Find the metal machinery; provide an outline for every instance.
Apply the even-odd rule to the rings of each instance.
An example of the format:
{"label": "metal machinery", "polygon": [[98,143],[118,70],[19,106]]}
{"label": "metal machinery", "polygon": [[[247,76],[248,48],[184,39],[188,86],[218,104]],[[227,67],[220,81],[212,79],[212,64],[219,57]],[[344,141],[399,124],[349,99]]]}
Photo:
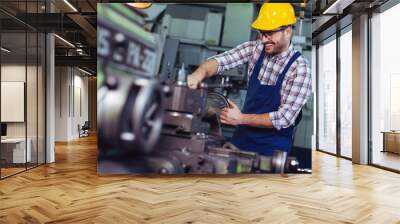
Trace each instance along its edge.
{"label": "metal machinery", "polygon": [[222,134],[218,116],[221,109],[229,105],[226,99],[222,94],[211,92],[211,87],[221,87],[221,86],[204,84],[198,89],[190,89],[185,85],[186,75],[181,69],[178,81],[167,80],[163,82],[156,78],[155,66],[161,53],[157,40],[153,34],[143,29],[143,22],[139,13],[131,9],[129,20],[121,17],[127,11],[124,4],[100,4],[98,8],[98,69],[99,73],[98,98],[98,142],[99,146],[98,167],[99,173],[148,173],[171,174],[217,174],[240,173],[270,173],[299,172],[297,159],[293,158],[288,158],[285,152],[276,150],[273,156],[262,156],[256,153],[241,151],[225,140]]}

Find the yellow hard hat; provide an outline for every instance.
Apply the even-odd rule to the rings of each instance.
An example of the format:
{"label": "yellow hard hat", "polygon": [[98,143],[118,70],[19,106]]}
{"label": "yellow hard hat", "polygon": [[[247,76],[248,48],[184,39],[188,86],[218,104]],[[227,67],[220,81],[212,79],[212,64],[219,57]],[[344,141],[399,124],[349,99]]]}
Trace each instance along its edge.
{"label": "yellow hard hat", "polygon": [[152,4],[153,3],[145,2],[140,2],[136,3],[126,3],[129,5],[135,8],[140,9],[144,9],[149,8]]}
{"label": "yellow hard hat", "polygon": [[292,25],[296,23],[296,19],[295,14],[293,7],[290,3],[264,3],[261,8],[257,18],[252,24],[252,28],[259,30],[264,30],[268,31],[270,30],[274,30],[280,27],[288,25]]}

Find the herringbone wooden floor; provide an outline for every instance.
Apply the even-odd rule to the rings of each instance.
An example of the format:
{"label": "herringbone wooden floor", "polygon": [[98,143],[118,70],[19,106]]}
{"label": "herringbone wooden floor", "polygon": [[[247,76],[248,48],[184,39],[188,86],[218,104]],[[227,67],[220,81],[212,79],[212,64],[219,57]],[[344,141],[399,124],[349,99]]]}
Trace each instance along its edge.
{"label": "herringbone wooden floor", "polygon": [[316,151],[313,155],[313,175],[292,175],[287,178],[279,176],[269,175],[263,176],[249,175],[222,177],[170,177],[98,176],[96,172],[96,138],[90,137],[80,141],[57,145],[55,164],[40,167],[7,179],[0,181],[0,223],[179,223],[309,223],[400,223],[400,175],[367,166],[352,165],[350,161],[336,158]]}

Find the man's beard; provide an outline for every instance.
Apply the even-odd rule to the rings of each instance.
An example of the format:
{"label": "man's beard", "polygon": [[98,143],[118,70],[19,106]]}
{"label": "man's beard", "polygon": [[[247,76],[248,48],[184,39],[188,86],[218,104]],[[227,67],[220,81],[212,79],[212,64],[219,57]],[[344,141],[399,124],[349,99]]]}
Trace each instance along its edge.
{"label": "man's beard", "polygon": [[[263,44],[264,46],[264,50],[269,53],[272,54],[274,54],[276,50],[275,47],[276,49],[276,43],[272,42],[267,42]],[[268,47],[269,49],[271,50],[267,51]]]}

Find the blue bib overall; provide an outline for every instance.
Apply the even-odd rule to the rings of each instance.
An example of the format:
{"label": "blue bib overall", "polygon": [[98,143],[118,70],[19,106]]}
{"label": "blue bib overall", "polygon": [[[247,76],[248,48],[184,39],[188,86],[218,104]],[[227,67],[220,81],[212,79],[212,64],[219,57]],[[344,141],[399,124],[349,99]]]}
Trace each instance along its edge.
{"label": "blue bib overall", "polygon": [[[262,155],[271,156],[274,150],[286,151],[289,155],[292,145],[293,131],[294,127],[293,125],[287,128],[282,128],[281,130],[277,130],[274,128],[260,128],[240,125],[235,128],[231,142],[237,147],[242,150],[256,152]],[[255,66],[250,78],[244,106],[241,113],[248,114],[262,114],[277,111],[281,102],[281,91],[282,83],[286,74],[290,67],[301,54],[297,52],[292,56],[278,77],[276,84],[274,86],[270,85],[262,85],[258,78],[265,56],[265,51],[263,50],[255,65]]]}

